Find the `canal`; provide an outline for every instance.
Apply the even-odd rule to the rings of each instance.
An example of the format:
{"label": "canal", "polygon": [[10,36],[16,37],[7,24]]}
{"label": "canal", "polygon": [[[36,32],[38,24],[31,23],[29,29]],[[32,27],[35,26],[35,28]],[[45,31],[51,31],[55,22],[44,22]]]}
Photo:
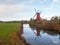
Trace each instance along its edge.
{"label": "canal", "polygon": [[49,30],[42,30],[41,28],[41,30],[34,28],[30,28],[29,24],[24,24],[23,27],[23,31],[22,35],[24,38],[26,42],[27,43],[31,45],[60,45],[60,34],[59,36],[58,32]]}

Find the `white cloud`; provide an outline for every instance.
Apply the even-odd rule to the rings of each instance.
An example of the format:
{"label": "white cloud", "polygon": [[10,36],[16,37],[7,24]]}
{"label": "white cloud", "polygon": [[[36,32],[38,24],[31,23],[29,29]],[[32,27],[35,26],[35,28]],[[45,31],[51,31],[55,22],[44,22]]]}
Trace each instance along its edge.
{"label": "white cloud", "polygon": [[59,4],[60,6],[59,2],[60,2],[59,0],[53,0],[50,6],[44,9],[49,10],[53,10],[55,8],[59,8],[60,7]]}
{"label": "white cloud", "polygon": [[12,11],[10,12],[17,12],[17,11],[21,12],[27,10],[31,10],[32,8],[33,7],[21,4],[17,4],[15,5],[0,5],[0,13],[8,12]]}
{"label": "white cloud", "polygon": [[26,0],[24,1],[32,3],[33,2],[37,0]]}
{"label": "white cloud", "polygon": [[2,4],[12,4],[23,3],[32,3],[37,0],[3,0],[3,1],[0,0],[0,2],[2,2]]}
{"label": "white cloud", "polygon": [[55,3],[59,2],[59,0],[53,0],[54,4]]}
{"label": "white cloud", "polygon": [[39,0],[44,2],[48,0]]}
{"label": "white cloud", "polygon": [[15,4],[16,3],[15,0],[0,0],[0,4]]}
{"label": "white cloud", "polygon": [[[11,4],[16,0],[7,0],[3,1],[5,3],[1,4],[0,5],[0,15],[1,13],[12,12],[21,12],[27,10],[31,10],[32,8],[32,6],[26,5],[24,4],[29,2],[33,2],[36,0],[23,0],[23,2],[15,4]],[[24,1],[25,1],[25,2],[24,3]],[[27,2],[27,1],[28,1],[28,2]]]}
{"label": "white cloud", "polygon": [[0,5],[0,14],[6,12],[8,10],[8,6],[6,5]]}
{"label": "white cloud", "polygon": [[49,0],[39,0],[41,4],[42,3],[47,2]]}
{"label": "white cloud", "polygon": [[6,0],[4,0],[9,2],[10,1],[10,2],[13,1],[15,0]]}
{"label": "white cloud", "polygon": [[[26,16],[23,16],[23,15],[26,15],[26,14],[24,14],[24,12],[26,12],[26,11],[28,12],[30,10],[34,9],[31,6],[25,5],[24,4],[16,4],[16,5],[0,5],[0,19],[2,19],[2,20],[10,20],[11,19],[11,20],[16,18],[17,19],[17,18],[20,18],[19,20],[26,17]],[[23,14],[20,13],[23,13]],[[22,16],[21,15],[22,15]],[[22,16],[23,16],[23,17]],[[21,17],[21,18],[20,17]]]}
{"label": "white cloud", "polygon": [[[28,13],[28,11],[33,9],[33,7],[28,5],[25,5],[25,3],[29,3],[27,1],[24,3],[24,1],[20,3],[14,4],[10,4],[13,3],[14,0],[5,0],[5,2],[1,4],[0,5],[0,21],[1,19],[4,20],[10,20],[10,17],[12,19],[19,18],[21,19],[22,18],[21,13],[23,12],[22,16],[23,15],[26,15],[26,14],[23,13],[25,12],[27,11]],[[30,2],[32,1],[33,3],[34,0],[29,1],[31,0],[27,0]],[[25,16],[23,16],[23,17],[24,17]],[[20,17],[21,17],[21,18],[20,18]]]}

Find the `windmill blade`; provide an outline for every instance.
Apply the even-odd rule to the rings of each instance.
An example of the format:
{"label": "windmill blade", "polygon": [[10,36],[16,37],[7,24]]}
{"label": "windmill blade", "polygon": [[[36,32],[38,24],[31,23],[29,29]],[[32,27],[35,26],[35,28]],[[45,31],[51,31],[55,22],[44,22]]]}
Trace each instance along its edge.
{"label": "windmill blade", "polygon": [[[36,9],[34,7],[34,9],[36,13]],[[36,15],[36,14],[32,17],[34,18]]]}
{"label": "windmill blade", "polygon": [[35,14],[33,17],[35,17],[37,15]]}
{"label": "windmill blade", "polygon": [[34,7],[35,11],[36,13],[36,9]]}
{"label": "windmill blade", "polygon": [[41,15],[41,10],[40,13]]}

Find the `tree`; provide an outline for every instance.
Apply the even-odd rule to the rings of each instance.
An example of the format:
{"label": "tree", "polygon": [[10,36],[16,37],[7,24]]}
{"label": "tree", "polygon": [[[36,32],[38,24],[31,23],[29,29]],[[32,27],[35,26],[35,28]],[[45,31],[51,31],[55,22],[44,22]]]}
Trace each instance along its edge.
{"label": "tree", "polygon": [[58,17],[56,15],[54,19],[54,20],[58,21]]}
{"label": "tree", "polygon": [[59,18],[59,25],[60,23],[60,16]]}

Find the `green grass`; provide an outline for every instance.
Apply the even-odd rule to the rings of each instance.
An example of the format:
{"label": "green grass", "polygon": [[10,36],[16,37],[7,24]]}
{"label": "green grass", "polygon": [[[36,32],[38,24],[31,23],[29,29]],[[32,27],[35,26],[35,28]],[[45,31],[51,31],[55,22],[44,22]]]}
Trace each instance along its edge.
{"label": "green grass", "polygon": [[0,23],[0,39],[8,38],[11,33],[17,31],[19,27],[20,24],[18,23]]}
{"label": "green grass", "polygon": [[[11,33],[18,31],[20,26],[21,26],[21,23],[0,23],[0,43],[1,43],[1,40],[3,42],[2,45],[12,45],[11,40]],[[19,40],[16,39],[15,42],[16,45],[21,45],[19,44],[23,45],[21,44],[25,43],[21,40],[20,39],[21,43],[20,44]],[[1,45],[1,44],[0,44],[0,45]]]}

